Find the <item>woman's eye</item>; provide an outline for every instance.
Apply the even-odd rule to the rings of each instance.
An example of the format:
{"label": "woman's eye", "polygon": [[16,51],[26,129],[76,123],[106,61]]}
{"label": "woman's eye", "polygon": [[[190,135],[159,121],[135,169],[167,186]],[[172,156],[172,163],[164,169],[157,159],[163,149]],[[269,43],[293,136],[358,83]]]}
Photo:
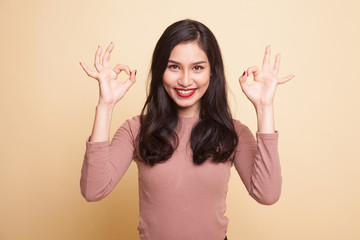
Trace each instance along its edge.
{"label": "woman's eye", "polygon": [[201,66],[194,66],[193,69],[197,71],[203,69],[203,67]]}
{"label": "woman's eye", "polygon": [[180,68],[176,65],[169,65],[168,68],[173,69],[178,69]]}

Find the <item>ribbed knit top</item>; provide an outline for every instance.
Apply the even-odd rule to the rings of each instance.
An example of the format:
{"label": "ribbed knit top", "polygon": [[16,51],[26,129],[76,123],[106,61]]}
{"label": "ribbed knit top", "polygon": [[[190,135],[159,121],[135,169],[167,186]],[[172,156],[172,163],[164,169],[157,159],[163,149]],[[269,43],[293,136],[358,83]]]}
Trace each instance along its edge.
{"label": "ribbed knit top", "polygon": [[227,232],[228,218],[224,215],[226,208],[226,198],[231,167],[234,166],[251,197],[262,204],[274,204],[280,197],[282,180],[278,149],[278,130],[273,133],[264,133],[256,132],[256,140],[247,126],[234,119],[234,125],[239,138],[239,142],[233,155],[233,161],[228,161],[224,163],[214,163],[209,160],[198,166],[193,163],[192,152],[189,142],[192,128],[198,120],[197,116],[189,118],[180,118],[178,126],[175,130],[179,138],[179,144],[171,158],[164,163],[157,164],[152,167],[139,160],[135,140],[140,126],[139,115],[126,121],[116,132],[111,141],[95,142],[89,142],[89,136],[86,142],[86,148],[81,177],[81,192],[87,201],[98,201],[110,193],[123,176],[133,160],[137,163],[138,171],[139,197],[139,222],[138,229],[141,240],[223,240]]}

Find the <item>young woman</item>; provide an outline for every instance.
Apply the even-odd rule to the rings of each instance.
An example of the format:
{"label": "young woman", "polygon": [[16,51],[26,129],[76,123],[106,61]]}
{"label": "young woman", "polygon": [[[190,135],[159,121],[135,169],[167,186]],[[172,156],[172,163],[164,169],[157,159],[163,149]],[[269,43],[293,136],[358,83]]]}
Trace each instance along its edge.
{"label": "young woman", "polygon": [[[237,120],[233,120],[227,103],[226,86],[223,63],[219,46],[212,32],[202,23],[191,20],[182,20],[168,27],[158,41],[152,57],[150,91],[141,114],[128,120],[117,130],[111,142],[109,136],[111,117],[115,104],[120,100],[135,81],[137,73],[127,66],[119,64],[112,69],[109,62],[114,43],[109,44],[101,63],[101,47],[97,50],[95,60],[96,72],[92,71],[84,64],[80,63],[85,72],[99,82],[100,96],[96,111],[93,130],[86,142],[86,149],[81,176],[81,193],[87,201],[97,201],[108,195],[114,188],[134,160],[137,164],[139,177],[139,235],[142,240],[193,240],[219,240],[226,239],[228,219],[224,214],[226,207],[226,197],[230,172],[230,167],[234,165],[250,196],[260,203],[268,205],[275,203],[280,197],[282,179],[278,151],[278,133],[274,128],[273,101],[277,85],[289,81],[293,75],[282,78],[277,77],[280,61],[280,55],[276,55],[274,67],[270,69],[270,46],[266,47],[262,70],[255,66],[248,68],[239,79],[242,90],[255,107],[258,121],[258,130],[255,139],[249,128]],[[130,77],[124,82],[117,81],[117,76],[123,71]],[[248,84],[246,80],[251,73],[254,77],[254,83]]]}

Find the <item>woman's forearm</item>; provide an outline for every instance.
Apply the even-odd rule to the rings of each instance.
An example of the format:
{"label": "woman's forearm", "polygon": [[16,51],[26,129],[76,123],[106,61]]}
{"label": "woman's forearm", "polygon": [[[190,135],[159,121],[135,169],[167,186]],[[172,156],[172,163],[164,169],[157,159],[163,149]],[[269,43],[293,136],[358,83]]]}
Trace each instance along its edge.
{"label": "woman's forearm", "polygon": [[258,132],[265,133],[273,133],[275,132],[274,113],[274,109],[273,105],[269,106],[264,106],[256,107],[257,121]]}
{"label": "woman's forearm", "polygon": [[110,129],[112,114],[114,107],[114,105],[104,104],[99,103],[96,107],[96,111],[95,116],[94,123],[91,136],[89,141],[92,142],[100,142],[109,140]]}

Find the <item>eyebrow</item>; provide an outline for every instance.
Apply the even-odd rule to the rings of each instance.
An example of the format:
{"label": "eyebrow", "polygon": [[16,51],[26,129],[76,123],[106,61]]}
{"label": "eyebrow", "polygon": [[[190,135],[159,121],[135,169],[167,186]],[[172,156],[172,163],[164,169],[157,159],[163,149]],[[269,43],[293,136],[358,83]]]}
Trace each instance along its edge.
{"label": "eyebrow", "polygon": [[[196,65],[197,64],[203,64],[207,62],[205,61],[199,61],[197,62],[191,63]],[[167,61],[170,63],[171,63],[179,64],[180,66],[180,63],[176,61],[172,60]]]}

